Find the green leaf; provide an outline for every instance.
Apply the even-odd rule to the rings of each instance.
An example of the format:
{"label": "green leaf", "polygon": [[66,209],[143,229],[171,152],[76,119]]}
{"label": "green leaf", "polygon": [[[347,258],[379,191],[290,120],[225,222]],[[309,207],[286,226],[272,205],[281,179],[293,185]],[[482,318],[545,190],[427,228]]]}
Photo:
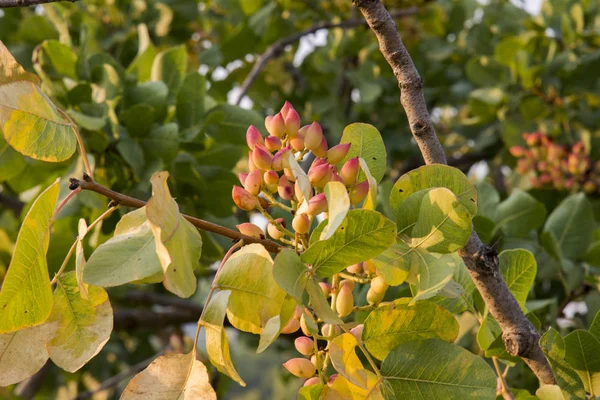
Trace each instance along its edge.
{"label": "green leaf", "polygon": [[133,137],[141,138],[147,136],[152,128],[154,121],[154,110],[149,104],[136,104],[120,114],[119,121],[127,128],[127,132]]}
{"label": "green leaf", "polygon": [[292,249],[284,248],[279,252],[275,258],[273,269],[273,275],[276,282],[281,288],[296,300],[300,304],[304,304],[303,297],[308,282],[311,278],[309,269],[301,261],[299,256]]}
{"label": "green leaf", "polygon": [[56,324],[56,334],[47,344],[48,353],[55,364],[68,372],[74,372],[78,370],[99,352],[109,339],[113,326],[113,311],[106,292],[103,288],[92,286],[88,287],[88,299],[83,299],[74,271],[60,276],[54,294],[54,307],[48,320],[48,324]]}
{"label": "green leaf", "polygon": [[585,390],[588,392],[600,393],[600,357],[597,356],[600,354],[600,341],[595,336],[588,332],[583,330],[576,330],[565,336],[564,340],[566,347],[565,359],[576,372],[582,380]]}
{"label": "green leaf", "polygon": [[523,310],[529,292],[534,282],[537,270],[537,266],[535,258],[532,253],[524,249],[516,249],[512,250],[505,250],[499,254],[499,262],[501,271],[504,279],[508,287]]}
{"label": "green leaf", "polygon": [[223,327],[224,320],[231,291],[226,290],[214,293],[209,303],[205,305],[205,309],[201,321],[202,326],[205,328],[206,336],[206,347],[209,358],[212,364],[216,367],[218,371],[227,375],[242,386],[246,385],[235,369],[231,359],[228,342],[225,330]]}
{"label": "green leaf", "polygon": [[458,169],[444,165],[438,164],[433,164],[420,167],[400,177],[395,183],[390,195],[390,206],[398,216],[397,212],[400,205],[410,195],[424,189],[440,187],[444,187],[453,192],[472,217],[477,214],[477,193],[474,186],[470,183],[467,177]]}
{"label": "green leaf", "polygon": [[185,45],[180,45],[168,49],[158,53],[152,64],[151,75],[151,81],[161,81],[165,83],[169,89],[170,98],[174,98],[180,87],[184,79],[187,68],[187,53]]}
{"label": "green leaf", "polygon": [[52,73],[62,77],[67,77],[76,81],[78,80],[76,69],[77,63],[77,57],[73,51],[72,48],[56,40],[45,40],[38,48],[35,54],[37,59],[36,64],[40,66],[45,73]]}
{"label": "green leaf", "polygon": [[204,106],[206,91],[206,82],[205,77],[196,72],[186,76],[180,91],[177,96],[177,102],[176,109],[178,122],[182,130],[193,129],[199,131],[203,121],[205,111]]}
{"label": "green leaf", "polygon": [[344,184],[333,180],[325,185],[324,192],[327,200],[328,210],[328,215],[327,224],[321,232],[319,240],[326,240],[332,237],[333,235],[343,222],[350,208],[350,201],[347,190]]}
{"label": "green leaf", "polygon": [[600,340],[600,311],[598,311],[595,316],[589,329],[589,332],[599,340]]}
{"label": "green leaf", "polygon": [[372,175],[366,162],[363,158],[359,158],[359,163],[362,171],[365,175],[369,185],[369,189],[366,198],[363,203],[362,208],[371,210],[375,210],[377,205],[377,181]]}
{"label": "green leaf", "polygon": [[161,81],[156,82],[146,82],[130,88],[127,88],[125,92],[125,108],[129,108],[134,105],[143,104],[151,106],[157,121],[162,121],[166,112],[168,93],[168,87]]}
{"label": "green leaf", "polygon": [[378,271],[388,285],[397,286],[401,284],[405,281],[409,274],[411,267],[410,247],[403,240],[399,240],[382,253],[372,259]]}
{"label": "green leaf", "polygon": [[348,266],[371,259],[384,251],[394,242],[396,234],[395,224],[377,212],[368,210],[350,210],[342,224],[330,239],[314,243],[302,254],[301,259],[304,263],[310,264],[320,277],[329,277],[341,271]]}
{"label": "green leaf", "polygon": [[458,337],[459,326],[457,321],[452,314],[438,305],[428,301],[422,301],[409,306],[410,299],[398,299],[391,305],[381,306],[370,313],[364,323],[362,339],[368,351],[379,360],[383,360],[393,348],[403,343],[421,339],[438,338],[451,343]]}
{"label": "green leaf", "polygon": [[495,218],[496,225],[494,230],[492,236],[500,229],[508,236],[525,236],[532,230],[536,230],[543,225],[546,215],[546,209],[544,205],[527,193],[516,188],[508,198],[497,206]]}
{"label": "green leaf", "polygon": [[219,289],[232,291],[227,308],[227,316],[232,325],[240,330],[257,334],[261,333],[268,320],[279,314],[286,294],[277,284],[273,276],[273,262],[267,250],[261,244],[250,244],[233,254],[223,266],[215,283]]}
{"label": "green leaf", "polygon": [[536,396],[541,400],[566,400],[566,399],[561,391],[560,387],[557,385],[542,385],[536,392]]}
{"label": "green leaf", "polygon": [[7,143],[2,135],[0,135],[0,181],[6,181],[20,174],[27,166],[25,159],[20,153],[16,151]]}
{"label": "green leaf", "polygon": [[25,217],[18,235],[14,252],[0,292],[0,333],[6,333],[43,323],[50,314],[53,302],[46,257],[49,244],[51,226],[55,207],[59,192],[59,180],[57,180],[40,194],[34,202]]}
{"label": "green leaf", "polygon": [[317,283],[313,278],[307,282],[307,286],[306,288],[308,296],[310,300],[310,304],[316,315],[323,321],[330,324],[342,324],[343,322],[338,316],[331,308],[320,287]]}
{"label": "green leaf", "polygon": [[145,152],[148,156],[160,158],[167,164],[171,162],[176,156],[179,149],[179,138],[178,125],[175,123],[167,123],[151,130],[150,135],[140,140]]}
{"label": "green leaf", "polygon": [[[380,182],[384,175],[386,170],[387,156],[385,145],[379,131],[372,125],[361,123],[354,123],[349,125],[344,129],[340,143],[352,143],[347,156],[341,161],[340,165],[344,163],[351,158],[358,157],[363,158],[367,164],[370,171],[377,182]],[[358,181],[362,181],[367,177],[363,172],[359,172]]]}
{"label": "green leaf", "polygon": [[5,46],[0,41],[0,70],[4,70],[0,75],[0,128],[7,143],[19,152],[34,159],[53,162],[63,161],[71,157],[76,149],[76,139],[74,127],[66,116],[60,112],[39,87],[39,80],[35,75],[25,72],[16,62]]}
{"label": "green leaf", "polygon": [[256,111],[243,109],[239,107],[227,104],[221,104],[208,111],[205,120],[205,130],[207,134],[219,142],[224,142],[236,144],[242,146],[246,146],[245,135],[249,125],[254,125],[260,130],[264,123],[264,119]]}
{"label": "green leaf", "polygon": [[139,82],[144,82],[151,79],[151,72],[154,59],[156,56],[157,52],[150,39],[147,27],[145,24],[138,24],[138,52],[136,56],[129,66],[126,72],[135,74],[137,77]]}
{"label": "green leaf", "polygon": [[322,393],[325,388],[325,386],[321,383],[317,384],[306,386],[301,387],[298,392],[298,400],[320,400],[323,398]]}
{"label": "green leaf", "polygon": [[570,400],[581,399],[585,397],[584,387],[578,375],[568,363],[565,359],[566,348],[565,342],[559,333],[554,328],[550,328],[540,339],[540,345],[550,364],[557,382],[565,399]]}
{"label": "green leaf", "polygon": [[360,360],[356,354],[355,348],[358,344],[356,338],[350,333],[345,333],[336,337],[329,342],[329,355],[333,366],[339,374],[346,378],[351,383],[364,389],[367,389],[367,378],[366,371]]}
{"label": "green leaf", "polygon": [[436,302],[453,314],[459,314],[465,311],[474,309],[473,300],[473,294],[476,289],[472,279],[466,267],[463,262],[459,262],[452,278],[453,279],[450,283],[454,282],[459,285],[462,289],[459,297],[453,298],[437,297],[431,300]]}
{"label": "green leaf", "polygon": [[406,281],[414,285],[414,296],[412,302],[427,299],[435,296],[439,293],[451,282],[455,271],[463,262],[458,254],[443,254],[423,252],[417,249],[410,252],[411,262],[411,269],[410,273],[406,279]]}
{"label": "green leaf", "polygon": [[121,400],[141,400],[150,399],[173,400],[184,398],[203,400],[216,400],[217,396],[210,383],[206,367],[196,357],[195,351],[187,354],[168,354],[158,357],[145,369],[133,377],[121,395]]}
{"label": "green leaf", "polygon": [[478,210],[477,215],[486,217],[493,220],[497,207],[500,202],[500,196],[498,192],[494,186],[484,181],[475,184],[478,196],[477,201]]}
{"label": "green leaf", "polygon": [[136,281],[157,282],[162,281],[163,271],[156,252],[155,240],[146,217],[146,211],[144,207],[124,215],[116,226],[113,237],[98,247],[92,254],[86,264],[83,274],[83,281],[89,284],[106,287],[117,286]]}
{"label": "green leaf", "polygon": [[393,391],[393,397],[387,395],[386,398],[402,398],[408,394],[427,393],[428,397],[452,400],[472,398],[483,399],[495,399],[496,387],[496,376],[488,364],[481,358],[458,346],[436,339],[428,339],[403,343],[392,350],[384,360],[381,366],[381,372]]}
{"label": "green leaf", "polygon": [[590,202],[583,193],[577,193],[570,196],[563,200],[560,204],[549,216],[544,226],[544,231],[552,232],[557,240],[559,248],[564,256],[571,259],[579,258],[586,250],[592,241],[593,233],[596,227],[596,223],[594,219],[594,213]]}
{"label": "green leaf", "polygon": [[87,232],[88,227],[84,219],[80,218],[78,225],[78,235],[76,243],[75,269],[76,279],[80,292],[82,299],[89,300],[88,291],[88,285],[84,283],[83,278],[83,271],[85,267],[86,262],[84,250],[83,245],[83,240]]}

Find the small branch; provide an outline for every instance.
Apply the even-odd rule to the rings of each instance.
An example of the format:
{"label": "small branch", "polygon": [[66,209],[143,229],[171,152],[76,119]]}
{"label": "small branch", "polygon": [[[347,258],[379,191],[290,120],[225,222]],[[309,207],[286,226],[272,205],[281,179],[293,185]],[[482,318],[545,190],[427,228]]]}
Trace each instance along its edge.
{"label": "small branch", "polygon": [[[250,72],[240,87],[240,91],[236,100],[235,104],[239,105],[242,99],[247,93],[250,87],[254,82],[263,68],[270,59],[280,54],[285,47],[298,41],[303,37],[323,29],[347,28],[366,25],[366,22],[362,19],[352,19],[338,23],[326,22],[320,22],[306,29],[280,39],[271,45],[259,56]],[[420,10],[417,6],[391,12],[394,18],[400,18],[416,14]]]}
{"label": "small branch", "polygon": [[497,357],[492,357],[492,359],[498,378],[497,378],[501,388],[500,393],[504,399],[505,400],[514,400],[514,398],[511,392],[506,383],[498,362]]}
{"label": "small branch", "polygon": [[[182,214],[186,220],[187,220],[199,229],[215,233],[232,239],[236,241],[242,240],[246,243],[258,243],[264,246],[270,253],[278,253],[281,249],[280,245],[270,240],[255,238],[244,235],[237,231],[194,217]],[[93,191],[113,200],[117,203],[127,207],[140,208],[145,206],[146,202],[114,191],[103,186],[94,181],[89,175],[85,174],[83,180],[79,180],[74,178],[70,179],[71,183],[69,187],[72,191],[80,187],[84,190]]]}
{"label": "small branch", "polygon": [[73,3],[78,0],[0,0],[0,8],[4,8],[25,7],[30,6],[50,3],[57,2],[69,2]]}

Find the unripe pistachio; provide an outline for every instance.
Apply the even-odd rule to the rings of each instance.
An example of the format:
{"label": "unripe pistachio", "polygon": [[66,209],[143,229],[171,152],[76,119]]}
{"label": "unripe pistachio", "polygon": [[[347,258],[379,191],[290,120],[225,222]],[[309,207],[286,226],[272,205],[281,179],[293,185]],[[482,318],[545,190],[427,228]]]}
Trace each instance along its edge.
{"label": "unripe pistachio", "polygon": [[[281,239],[284,235],[284,233],[279,230],[271,221],[267,226],[267,231],[270,237],[274,238],[273,239],[277,240]],[[283,218],[279,218],[274,221],[278,222],[281,225],[285,227],[285,222]]]}
{"label": "unripe pistachio", "polygon": [[253,210],[256,206],[257,202],[256,198],[250,193],[246,190],[234,184],[232,191],[232,197],[235,204],[242,210],[247,211]]}
{"label": "unripe pistachio", "polygon": [[247,222],[240,224],[236,225],[237,229],[243,234],[251,237],[263,239],[265,238],[265,234],[261,228],[256,225],[252,223]]}
{"label": "unripe pistachio", "polygon": [[360,324],[350,330],[350,333],[355,337],[358,342],[362,341],[362,333],[364,329],[364,325],[362,324]]}
{"label": "unripe pistachio", "polygon": [[378,293],[385,293],[387,290],[389,286],[381,276],[376,276],[371,282],[371,289]]}
{"label": "unripe pistachio", "polygon": [[337,336],[340,332],[340,331],[339,327],[334,325],[328,324],[324,324],[321,328],[321,332],[323,336],[329,337],[333,337]]}
{"label": "unripe pistachio", "polygon": [[311,125],[305,125],[301,127],[298,132],[304,137],[305,136],[307,131],[310,126]]}
{"label": "unripe pistachio", "polygon": [[542,185],[550,183],[552,180],[551,176],[548,174],[541,174],[539,178],[539,181]]}
{"label": "unripe pistachio", "polygon": [[277,185],[279,182],[279,176],[276,171],[272,170],[267,170],[263,175],[263,177],[265,184],[270,185]]}
{"label": "unripe pistachio", "polygon": [[520,146],[513,146],[509,148],[509,150],[510,154],[517,158],[525,156],[526,151],[527,150]]}
{"label": "unripe pistachio", "polygon": [[312,186],[320,188],[324,187],[326,183],[330,181],[332,173],[331,169],[329,164],[322,164],[312,168],[308,172],[308,178]]}
{"label": "unripe pistachio", "polygon": [[265,120],[265,124],[266,128],[270,135],[275,136],[280,138],[284,136],[285,130],[285,124],[284,119],[281,114],[282,113],[278,113],[272,117],[267,117]]}
{"label": "unripe pistachio", "polygon": [[321,142],[320,145],[316,148],[312,150],[313,154],[315,154],[315,156],[323,158],[327,157],[328,146],[325,137],[323,137]]}
{"label": "unripe pistachio", "polygon": [[367,293],[366,298],[370,305],[371,304],[376,304],[380,303],[383,299],[385,295],[385,292],[381,293],[379,293],[370,288]]}
{"label": "unripe pistachio", "polygon": [[296,180],[296,178],[293,173],[291,169],[289,168],[284,168],[284,176],[291,182],[295,182]]}
{"label": "unripe pistachio", "polygon": [[298,132],[297,136],[294,137],[289,140],[289,144],[291,148],[295,151],[300,151],[304,150],[304,136]]}
{"label": "unripe pistachio", "polygon": [[347,155],[351,145],[351,143],[342,143],[344,144],[339,144],[331,148],[327,152],[327,161],[332,164],[336,164],[342,161]]}
{"label": "unripe pistachio", "polygon": [[319,193],[313,197],[309,200],[308,205],[307,214],[314,217],[326,211],[328,206],[326,197],[324,193]]}
{"label": "unripe pistachio", "polygon": [[537,145],[541,143],[542,137],[545,136],[541,133],[539,132],[535,132],[533,133],[525,134],[523,135],[525,140],[528,145],[528,146],[532,147]]}
{"label": "unripe pistachio", "polygon": [[340,317],[344,317],[348,315],[353,311],[354,301],[352,290],[349,285],[342,285],[338,294],[336,301],[336,308],[338,313]]}
{"label": "unripe pistachio", "polygon": [[305,336],[301,336],[301,337],[296,338],[294,343],[296,350],[300,353],[305,356],[311,356],[314,352],[314,341],[311,339]]}
{"label": "unripe pistachio", "polygon": [[263,172],[257,169],[250,172],[246,178],[243,185],[246,190],[253,195],[257,195],[260,193],[263,181]]}
{"label": "unripe pistachio", "polygon": [[293,333],[299,330],[300,328],[300,323],[299,319],[293,318],[291,318],[286,325],[282,328],[281,333],[284,334],[288,334]]}
{"label": "unripe pistachio", "polygon": [[350,266],[346,268],[347,272],[354,274],[362,274],[363,272],[363,267],[362,263],[358,263]]}
{"label": "unripe pistachio", "polygon": [[306,322],[306,317],[304,313],[303,313],[300,318],[300,327],[303,334],[307,336],[311,335],[311,333]]}
{"label": "unripe pistachio", "polygon": [[309,170],[318,166],[328,163],[326,159],[324,158],[320,158],[316,157],[311,164]]}
{"label": "unripe pistachio", "polygon": [[272,164],[272,169],[276,171],[280,171],[284,169],[289,167],[289,161],[288,159],[290,148],[286,146],[286,147],[281,148],[273,157]]}
{"label": "unripe pistachio", "polygon": [[318,283],[323,293],[326,298],[330,296],[332,287],[328,283],[324,282],[320,282]]}
{"label": "unripe pistachio", "polygon": [[246,133],[246,140],[248,147],[252,150],[253,150],[256,144],[264,144],[263,138],[261,134],[258,130],[257,128],[252,125],[250,125]]}
{"label": "unripe pistachio", "polygon": [[581,155],[585,153],[585,147],[583,143],[584,142],[578,142],[574,144],[572,148],[572,152],[575,154]]}
{"label": "unripe pistachio", "polygon": [[376,272],[376,267],[372,260],[368,260],[362,263],[363,267],[363,268],[366,274],[375,274]]}
{"label": "unripe pistachio", "polygon": [[272,163],[273,157],[271,153],[265,148],[260,145],[257,145],[252,152],[252,160],[255,166],[259,169],[264,171],[270,169]]}
{"label": "unripe pistachio", "polygon": [[308,379],[304,382],[303,387],[309,386],[317,384],[321,384],[319,383],[321,382],[319,377],[313,377]]}
{"label": "unripe pistachio", "polygon": [[300,306],[296,305],[294,312],[293,317],[294,318],[299,320],[302,315],[302,308]]}
{"label": "unripe pistachio", "polygon": [[318,366],[318,362],[316,354],[313,354],[310,358],[310,361],[315,367],[316,368],[320,367]]}
{"label": "unripe pistachio", "polygon": [[351,280],[347,279],[345,279],[340,282],[340,290],[342,286],[348,286],[352,292],[353,289],[354,291],[355,286],[355,282]]}
{"label": "unripe pistachio", "polygon": [[272,136],[268,136],[265,140],[265,147],[271,152],[280,150],[282,146],[282,142],[281,141],[278,137]]}
{"label": "unripe pistachio", "polygon": [[257,169],[259,168],[254,164],[253,159],[253,151],[249,151],[248,154],[248,170],[251,171]]}
{"label": "unripe pistachio", "polygon": [[300,128],[300,119],[299,115],[295,109],[291,108],[288,112],[285,118],[285,131],[289,137],[296,137]]}
{"label": "unripe pistachio", "polygon": [[290,102],[286,100],[280,111],[281,114],[284,119],[287,117],[289,110],[294,109]]}
{"label": "unripe pistachio", "polygon": [[244,186],[244,183],[246,179],[249,174],[247,173],[238,173],[238,178],[242,186]]}
{"label": "unripe pistachio", "polygon": [[522,158],[517,161],[517,165],[516,170],[519,174],[526,174],[531,168],[532,167],[531,160],[527,158]]}
{"label": "unripe pistachio", "polygon": [[358,157],[354,157],[345,162],[341,169],[340,168],[339,174],[345,185],[349,186],[354,184],[358,175],[359,169],[359,161]]}
{"label": "unripe pistachio", "polygon": [[366,180],[356,185],[350,190],[349,195],[350,201],[352,205],[356,205],[360,203],[364,200],[368,193],[369,189],[369,184],[367,180]]}
{"label": "unripe pistachio", "polygon": [[[295,192],[296,199],[300,204],[304,199],[304,194],[302,191],[298,182],[295,182],[294,188]],[[312,188],[313,187],[309,188],[309,199],[312,198]]]}
{"label": "unripe pistachio", "polygon": [[305,136],[305,147],[310,150],[316,149],[320,146],[323,139],[323,135],[322,130],[320,125],[315,121],[307,128]]}
{"label": "unripe pistachio", "polygon": [[[335,182],[339,182],[343,184],[344,184],[344,182],[337,172],[334,170],[332,172],[332,176],[330,181]],[[335,167],[333,168],[335,169]]]}
{"label": "unripe pistachio", "polygon": [[294,194],[294,187],[288,180],[285,175],[282,175],[279,179],[277,190],[280,197],[285,200],[290,200],[293,198]]}
{"label": "unripe pistachio", "polygon": [[310,378],[316,373],[316,368],[313,363],[309,360],[304,358],[293,358],[282,365],[289,371],[289,372],[298,377],[303,378]]}
{"label": "unripe pistachio", "polygon": [[307,234],[310,228],[310,221],[307,215],[303,213],[302,214],[298,214],[294,216],[292,223],[293,229],[299,234]]}

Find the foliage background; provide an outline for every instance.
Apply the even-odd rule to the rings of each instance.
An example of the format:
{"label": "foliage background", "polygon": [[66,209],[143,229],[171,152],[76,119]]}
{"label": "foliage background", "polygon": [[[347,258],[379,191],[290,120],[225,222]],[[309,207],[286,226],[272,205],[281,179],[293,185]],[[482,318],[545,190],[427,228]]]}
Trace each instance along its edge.
{"label": "foliage background", "polygon": [[[397,85],[371,34],[364,26],[318,31],[318,45],[302,58],[296,42],[283,48],[266,64],[237,108],[234,104],[240,87],[258,57],[273,43],[322,21],[338,22],[360,18],[347,0],[318,1],[212,0],[83,1],[0,11],[0,38],[24,67],[41,75],[44,91],[80,125],[100,183],[138,198],[149,198],[151,173],[164,169],[171,173],[172,192],[184,212],[231,227],[248,216],[234,213],[230,186],[237,183],[235,172],[246,152],[244,133],[250,123],[261,127],[263,118],[290,100],[305,121],[319,120],[331,145],[337,143],[346,124],[359,121],[374,124],[384,136],[388,153],[387,191],[398,176],[422,163],[399,104]],[[488,2],[443,0],[412,3],[394,0],[385,2],[390,11],[418,7],[417,14],[396,20],[405,43],[425,81],[425,94],[440,138],[453,165],[494,186],[503,199],[518,188],[526,191],[550,212],[570,193],[564,190],[532,189],[528,177],[515,171],[516,161],[507,148],[525,145],[522,132],[542,131],[555,142],[569,146],[581,141],[590,160],[600,160],[600,4],[594,1],[545,0],[538,15],[524,11],[521,4],[492,0]],[[162,294],[162,286],[121,287],[108,291],[118,319],[111,340],[91,363],[73,375],[47,367],[38,396],[42,398],[69,398],[146,359],[191,331],[180,323],[198,319],[193,311],[178,313],[144,298],[142,291]],[[590,250],[567,257],[552,253],[538,234],[545,221],[534,221],[529,232],[493,228],[495,218],[481,214],[475,224],[489,242],[503,235],[503,248],[524,247],[533,251],[538,262],[538,277],[529,299],[537,301],[536,315],[545,329],[558,324],[563,334],[575,328],[587,328],[599,308],[600,231],[579,233]],[[63,176],[62,193],[67,193],[66,179],[83,171],[80,159],[54,164],[30,160],[13,151],[0,138],[0,280],[10,260],[11,247],[29,202],[57,176]],[[279,366],[294,354],[292,342],[281,339],[264,354],[254,354],[256,338],[230,331],[234,360],[249,387],[244,389],[212,371],[220,395],[227,399],[292,398],[300,383]],[[48,255],[51,276],[58,268],[77,233],[77,218],[94,219],[105,210],[106,200],[92,193],[84,193],[62,211],[55,225]],[[228,241],[205,233],[198,292],[191,300],[201,306],[214,267]],[[521,363],[509,371],[509,385],[534,390],[536,379]],[[460,344],[477,353],[476,323],[463,315]],[[92,238],[87,253],[111,236],[119,215],[112,216]],[[599,181],[588,195],[596,220],[600,220]],[[163,52],[160,68],[152,69],[156,53]],[[14,398],[13,389],[0,389],[0,397]],[[152,44],[140,53],[145,32]],[[97,398],[113,396],[108,391]]]}

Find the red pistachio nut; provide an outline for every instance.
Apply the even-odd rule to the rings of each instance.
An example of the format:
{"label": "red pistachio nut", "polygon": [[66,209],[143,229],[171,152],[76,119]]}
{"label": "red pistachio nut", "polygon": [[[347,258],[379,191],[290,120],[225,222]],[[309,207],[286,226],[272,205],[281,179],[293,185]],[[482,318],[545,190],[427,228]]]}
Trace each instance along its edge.
{"label": "red pistachio nut", "polygon": [[265,234],[261,228],[256,225],[252,223],[248,222],[236,225],[236,228],[243,234],[254,238],[258,238],[260,239],[265,238]]}
{"label": "red pistachio nut", "polygon": [[[279,230],[272,222],[269,222],[267,229],[269,236],[276,240],[277,240],[281,239],[284,235],[284,233]],[[285,221],[281,218],[277,218],[275,221],[281,225],[285,227]]]}
{"label": "red pistachio nut", "polygon": [[286,146],[286,147],[281,148],[273,157],[272,164],[272,168],[276,171],[280,171],[284,169],[289,167],[289,162],[288,158],[289,156],[290,148]]}
{"label": "red pistachio nut", "polygon": [[289,111],[294,109],[294,108],[289,101],[286,100],[280,111],[281,114],[284,119],[287,117]]}
{"label": "red pistachio nut", "polygon": [[284,136],[285,130],[285,124],[284,119],[281,113],[277,113],[274,117],[267,117],[265,120],[265,125],[270,135],[275,136],[280,138]]}
{"label": "red pistachio nut", "polygon": [[298,377],[303,378],[311,378],[315,374],[316,370],[315,366],[310,360],[303,358],[293,358],[282,365],[292,374]]}
{"label": "red pistachio nut", "polygon": [[285,118],[285,131],[289,137],[293,137],[297,136],[301,124],[299,115],[296,110],[290,109],[287,114]]}
{"label": "red pistachio nut", "polygon": [[307,149],[312,150],[318,148],[321,144],[323,137],[321,126],[315,121],[307,128],[305,138],[305,145]]}
{"label": "red pistachio nut", "polygon": [[280,197],[285,200],[290,200],[293,198],[294,194],[294,185],[290,183],[286,176],[282,175],[279,179],[278,188],[277,186],[277,191]]}
{"label": "red pistachio nut", "polygon": [[349,285],[342,285],[338,294],[336,301],[336,308],[338,313],[340,317],[344,317],[348,315],[352,312],[354,304],[354,300],[352,290]]}
{"label": "red pistachio nut", "polygon": [[247,129],[246,136],[246,140],[248,147],[252,150],[253,150],[256,144],[263,144],[264,142],[263,138],[261,134],[258,130],[257,128],[252,125]]}
{"label": "red pistachio nut", "polygon": [[295,339],[294,344],[297,351],[301,354],[305,356],[311,356],[314,352],[314,341],[306,336],[302,336]]}
{"label": "red pistachio nut", "polygon": [[281,141],[278,137],[274,136],[268,136],[264,141],[265,146],[268,150],[272,152],[280,150],[282,146],[282,142]]}
{"label": "red pistachio nut", "polygon": [[367,180],[366,180],[354,186],[350,191],[349,195],[350,201],[352,205],[356,205],[362,202],[365,198],[368,193],[369,189],[369,185]]}
{"label": "red pistachio nut", "polygon": [[324,135],[320,144],[317,148],[313,149],[312,150],[315,155],[315,156],[323,158],[327,157],[328,146],[325,138]]}
{"label": "red pistachio nut", "polygon": [[344,144],[339,144],[331,148],[327,152],[327,161],[331,164],[336,164],[340,162],[344,159],[348,153],[352,143],[342,143]]}
{"label": "red pistachio nut", "polygon": [[301,213],[303,214],[298,214],[293,218],[292,225],[293,229],[299,234],[307,234],[310,228],[310,220],[307,214]]}
{"label": "red pistachio nut", "polygon": [[358,175],[360,164],[359,166],[359,161],[358,157],[354,157],[345,162],[339,172],[339,175],[344,183],[349,186],[354,184]]}
{"label": "red pistachio nut", "polygon": [[255,166],[259,169],[264,171],[270,169],[272,163],[273,157],[271,153],[265,148],[260,145],[257,145],[252,152],[252,160]]}
{"label": "red pistachio nut", "polygon": [[324,193],[319,193],[313,197],[309,200],[308,205],[307,214],[313,217],[327,211],[328,204],[326,197]]}
{"label": "red pistachio nut", "polygon": [[232,197],[236,205],[242,210],[247,211],[253,210],[256,206],[257,202],[256,198],[250,193],[246,190],[238,186],[234,185],[232,191]]}

